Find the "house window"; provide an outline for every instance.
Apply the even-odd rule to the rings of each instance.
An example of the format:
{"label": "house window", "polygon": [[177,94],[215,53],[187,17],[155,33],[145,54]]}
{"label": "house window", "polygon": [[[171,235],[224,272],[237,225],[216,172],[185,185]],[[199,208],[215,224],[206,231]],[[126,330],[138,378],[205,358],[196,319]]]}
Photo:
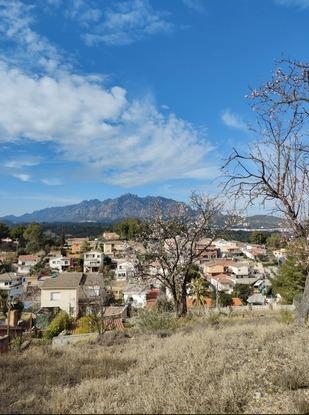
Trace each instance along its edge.
{"label": "house window", "polygon": [[60,292],[51,292],[50,295],[50,300],[52,301],[56,301],[60,300],[61,295]]}

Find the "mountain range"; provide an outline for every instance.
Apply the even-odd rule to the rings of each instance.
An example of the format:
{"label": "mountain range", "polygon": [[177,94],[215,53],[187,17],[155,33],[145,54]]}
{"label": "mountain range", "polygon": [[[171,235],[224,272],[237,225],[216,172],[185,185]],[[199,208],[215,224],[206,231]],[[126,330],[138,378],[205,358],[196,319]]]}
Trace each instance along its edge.
{"label": "mountain range", "polygon": [[[12,223],[47,222],[47,223],[64,222],[76,222],[74,223],[88,222],[111,223],[127,218],[137,218],[142,220],[153,216],[155,207],[159,205],[163,211],[171,211],[180,206],[185,206],[184,202],[181,202],[158,196],[152,196],[142,197],[132,194],[126,194],[114,199],[108,199],[101,201],[97,199],[91,200],[86,200],[76,204],[60,207],[52,207],[39,210],[19,216],[9,215],[1,218],[1,220]],[[252,216],[248,216],[243,223],[239,223],[238,227],[257,228],[277,228],[282,220],[278,217],[265,215],[256,215]]]}

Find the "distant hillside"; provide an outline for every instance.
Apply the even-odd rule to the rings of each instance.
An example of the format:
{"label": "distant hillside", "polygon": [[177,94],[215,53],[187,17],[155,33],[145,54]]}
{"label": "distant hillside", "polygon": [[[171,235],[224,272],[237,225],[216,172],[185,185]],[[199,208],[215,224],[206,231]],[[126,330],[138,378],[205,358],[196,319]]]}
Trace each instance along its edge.
{"label": "distant hillside", "polygon": [[[153,217],[156,206],[160,206],[163,212],[168,213],[185,204],[181,202],[158,196],[153,196],[141,197],[131,194],[126,194],[122,196],[114,199],[107,199],[103,201],[96,199],[82,202],[77,204],[60,207],[53,207],[40,210],[19,216],[10,215],[2,218],[1,220],[11,223],[27,223],[31,222],[60,223],[68,222],[73,223],[83,223],[87,222],[104,223],[106,224],[119,221],[126,218],[137,218],[143,220]],[[266,229],[277,228],[283,220],[275,216],[259,215],[254,215],[246,218],[237,224],[234,228],[247,228],[252,229],[257,228]],[[217,221],[220,222],[220,217]]]}
{"label": "distant hillside", "polygon": [[1,219],[12,223],[37,222],[93,222],[108,223],[118,221],[127,218],[133,218],[144,219],[153,217],[155,207],[159,205],[165,213],[172,210],[179,206],[184,205],[184,203],[162,197],[152,197],[154,196],[141,197],[131,194],[126,194],[122,196],[114,199],[107,199],[101,202],[97,199],[86,201],[82,201],[81,203],[62,207],[55,207],[43,209],[19,216],[10,215]]}
{"label": "distant hillside", "polygon": [[254,216],[250,216],[246,217],[242,222],[233,227],[235,228],[262,229],[270,229],[277,228],[281,227],[284,222],[285,221],[281,218],[275,216],[267,215],[252,215]]}

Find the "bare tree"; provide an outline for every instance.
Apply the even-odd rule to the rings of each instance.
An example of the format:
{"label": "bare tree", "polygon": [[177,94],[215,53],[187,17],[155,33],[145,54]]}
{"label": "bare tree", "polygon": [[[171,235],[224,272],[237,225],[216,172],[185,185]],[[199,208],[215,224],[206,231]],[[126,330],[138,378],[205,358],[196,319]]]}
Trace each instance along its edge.
{"label": "bare tree", "polygon": [[[209,198],[193,192],[191,199],[191,206],[178,205],[176,210],[167,214],[158,208],[154,219],[143,224],[137,237],[137,241],[142,244],[142,249],[132,249],[130,261],[134,263],[136,277],[144,281],[160,283],[170,292],[174,301],[177,317],[187,315],[187,287],[191,280],[193,265],[198,263],[212,243],[228,225],[227,218],[223,219],[222,213],[224,204],[216,198]],[[222,225],[218,226],[218,217],[222,220]]]}
{"label": "bare tree", "polygon": [[111,291],[109,287],[110,281],[109,276],[110,271],[108,267],[104,267],[101,274],[93,274],[89,273],[86,277],[85,283],[81,287],[83,295],[83,299],[86,313],[90,320],[91,324],[96,330],[101,337],[107,329],[107,323],[105,314],[107,308],[111,301]]}
{"label": "bare tree", "polygon": [[[271,202],[274,211],[280,212],[293,230],[295,238],[303,238],[308,252],[309,210],[309,166],[308,162],[309,92],[309,65],[297,62],[281,61],[281,66],[275,70],[272,80],[257,90],[253,90],[250,97],[253,101],[253,108],[257,116],[256,128],[252,129],[258,138],[245,155],[234,149],[223,168],[226,176],[225,190],[231,192],[238,198],[243,197],[251,205],[259,201],[263,204]],[[308,276],[302,300],[297,304],[297,315],[300,321],[308,320],[309,310],[309,276]],[[309,272],[309,260],[306,265]]]}

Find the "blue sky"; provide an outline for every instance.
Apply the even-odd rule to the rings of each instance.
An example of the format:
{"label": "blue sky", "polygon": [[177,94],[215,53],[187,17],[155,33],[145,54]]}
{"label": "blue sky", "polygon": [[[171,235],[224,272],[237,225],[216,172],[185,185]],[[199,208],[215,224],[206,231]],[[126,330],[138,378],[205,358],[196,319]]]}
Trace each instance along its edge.
{"label": "blue sky", "polygon": [[98,0],[0,0],[0,159],[0,215],[19,214],[49,206],[71,204],[87,199],[115,197],[128,192],[144,195],[160,195],[185,201],[192,189],[213,193],[217,191],[220,166],[233,147],[246,149],[253,139],[247,128],[253,116],[245,96],[251,87],[257,87],[271,76],[275,60],[285,57],[308,61],[309,0]]}

